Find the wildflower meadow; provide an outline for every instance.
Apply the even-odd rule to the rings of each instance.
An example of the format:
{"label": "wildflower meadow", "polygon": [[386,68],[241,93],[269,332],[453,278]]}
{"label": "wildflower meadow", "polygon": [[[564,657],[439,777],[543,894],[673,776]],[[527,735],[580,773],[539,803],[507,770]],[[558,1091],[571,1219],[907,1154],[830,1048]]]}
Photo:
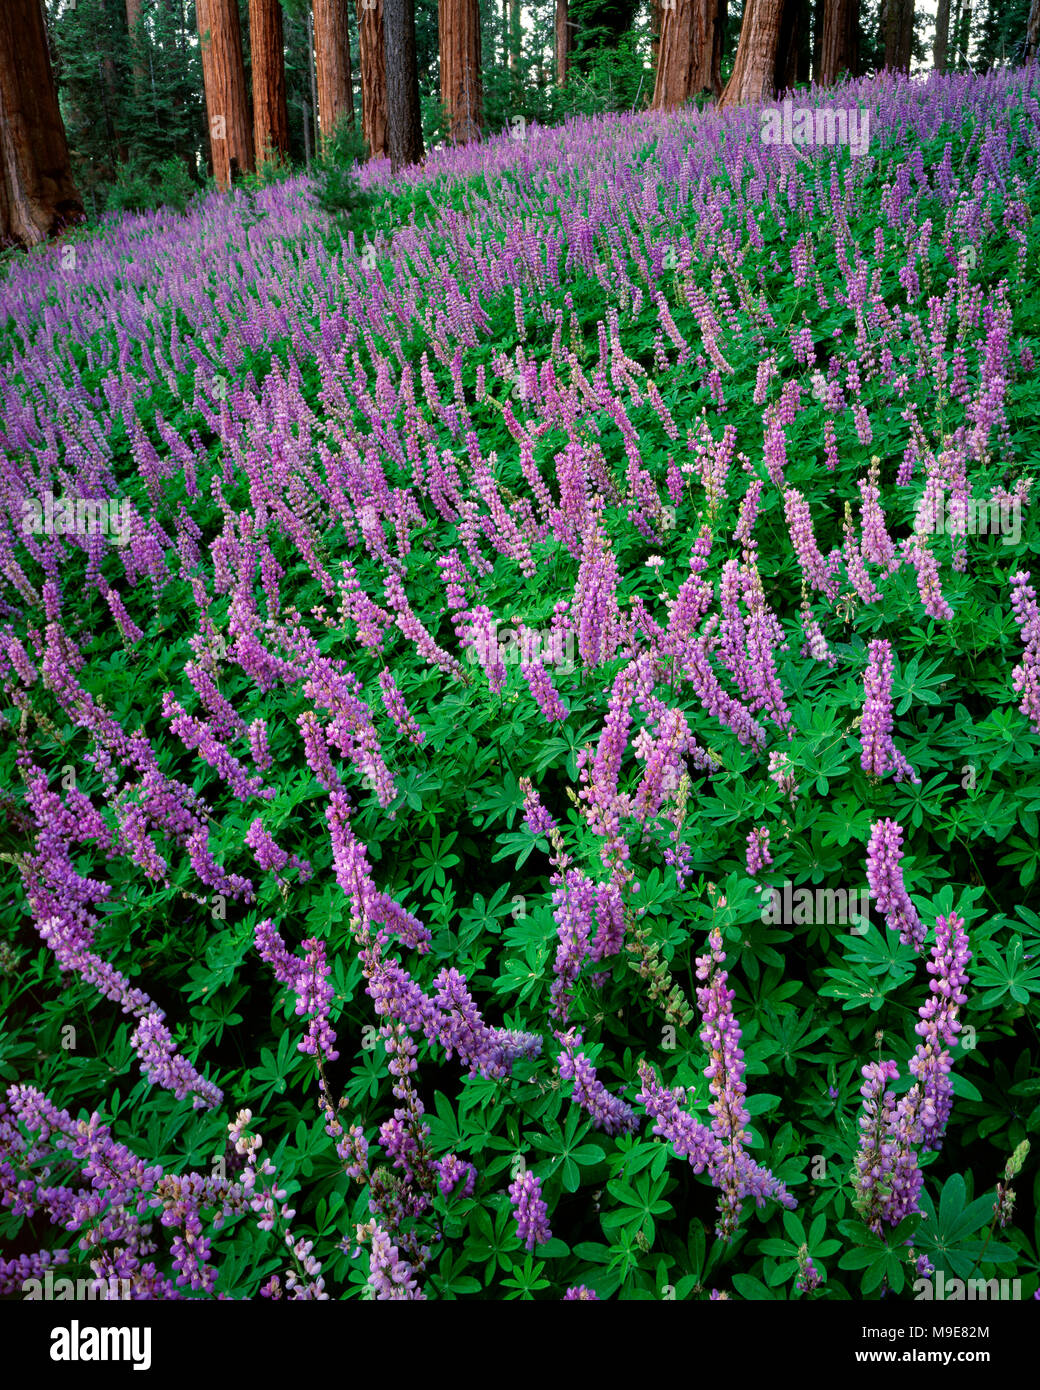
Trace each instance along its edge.
{"label": "wildflower meadow", "polygon": [[811,139],[781,102],[528,121],[392,174],[382,158],[359,167],[369,218],[344,232],[301,174],[147,212],[124,212],[6,264],[0,298],[0,1294],[13,1303],[48,1299],[780,1302],[928,1306],[1039,1298],[1040,934],[1040,68],[913,79],[887,74],[797,96],[835,138]]}

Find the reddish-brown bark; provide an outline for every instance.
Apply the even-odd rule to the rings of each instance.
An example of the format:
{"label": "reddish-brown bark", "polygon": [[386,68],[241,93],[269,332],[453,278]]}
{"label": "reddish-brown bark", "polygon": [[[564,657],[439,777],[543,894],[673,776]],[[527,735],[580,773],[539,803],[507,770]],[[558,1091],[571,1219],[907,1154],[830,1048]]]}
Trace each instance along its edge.
{"label": "reddish-brown bark", "polygon": [[448,113],[450,138],[458,144],[480,137],[482,116],[480,15],[478,0],[439,0],[438,28],[441,87],[441,100]]}
{"label": "reddish-brown bark", "polygon": [[370,157],[385,157],[389,154],[388,136],[385,49],[382,0],[358,0],[359,50],[361,77],[362,133],[368,145]]}
{"label": "reddish-brown bark", "polygon": [[0,243],[13,241],[25,247],[37,244],[83,218],[83,206],[71,176],[68,146],[56,94],[40,0],[5,0],[0,6]]}
{"label": "reddish-brown bark", "polygon": [[673,0],[672,4],[661,4],[661,25],[652,106],[665,109],[680,105],[691,97],[707,90],[718,96],[722,89],[720,70],[725,14],[725,0]]}
{"label": "reddish-brown bark", "polygon": [[319,127],[323,141],[342,120],[354,125],[348,18],[348,0],[313,0],[313,24]]}
{"label": "reddish-brown bark", "polygon": [[784,5],[784,0],[747,0],[732,74],[720,99],[721,106],[740,105],[772,97],[775,93],[775,79]]}
{"label": "reddish-brown bark", "polygon": [[283,19],[279,0],[250,0],[249,14],[252,72],[255,152],[258,164],[268,157],[285,157],[289,149],[289,136],[284,53]]}
{"label": "reddish-brown bark", "polygon": [[238,10],[235,0],[198,0],[196,5],[214,179],[219,189],[226,192],[234,176],[254,169],[253,131],[249,113]]}

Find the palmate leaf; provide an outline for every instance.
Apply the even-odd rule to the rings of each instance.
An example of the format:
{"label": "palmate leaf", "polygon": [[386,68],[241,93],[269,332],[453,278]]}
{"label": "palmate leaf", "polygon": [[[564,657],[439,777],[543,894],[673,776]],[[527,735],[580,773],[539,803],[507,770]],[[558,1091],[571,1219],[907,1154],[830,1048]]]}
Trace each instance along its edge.
{"label": "palmate leaf", "polygon": [[926,1254],[935,1266],[960,1279],[965,1279],[977,1271],[979,1260],[984,1255],[986,1263],[1003,1264],[1015,1259],[1015,1250],[997,1240],[987,1240],[980,1234],[993,1220],[994,1196],[989,1195],[967,1202],[965,1181],[960,1174],[954,1174],[944,1183],[937,1211],[927,1190],[922,1192],[920,1206],[924,1219],[914,1237],[914,1247]]}
{"label": "palmate leaf", "polygon": [[982,1007],[994,1007],[1006,998],[1020,1005],[1027,1005],[1031,994],[1040,994],[1040,963],[1026,962],[1023,941],[1016,935],[1003,950],[996,942],[986,942],[980,949],[981,960],[974,969],[975,984],[984,990],[979,1002]]}

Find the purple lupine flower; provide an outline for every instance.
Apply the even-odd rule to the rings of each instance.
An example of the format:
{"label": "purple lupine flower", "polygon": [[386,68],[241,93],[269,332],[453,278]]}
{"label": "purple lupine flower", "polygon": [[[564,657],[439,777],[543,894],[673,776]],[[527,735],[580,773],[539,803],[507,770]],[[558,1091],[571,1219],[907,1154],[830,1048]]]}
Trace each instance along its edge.
{"label": "purple lupine flower", "polygon": [[547,723],[563,722],[568,718],[569,710],[562,702],[550,676],[543,665],[539,663],[523,663],[521,667],[521,672]]}
{"label": "purple lupine flower", "polygon": [[751,556],[741,568],[742,592],[748,615],[746,620],[750,697],[749,709],[753,714],[764,709],[775,724],[784,729],[791,721],[776,668],[774,649],[787,647],[781,626],[769,607],[757,565]]}
{"label": "purple lupine flower", "polygon": [[459,1158],[458,1154],[450,1153],[445,1158],[436,1161],[435,1166],[438,1176],[438,1187],[443,1196],[456,1195],[461,1198],[471,1197],[476,1183],[477,1171],[474,1165]]}
{"label": "purple lupine flower", "polygon": [[545,807],[536,791],[530,778],[522,777],[519,781],[519,787],[523,794],[525,823],[532,834],[536,836],[548,835],[558,824]]}
{"label": "purple lupine flower", "polygon": [[801,654],[832,667],[837,664],[837,658],[831,650],[818,620],[812,613],[808,603],[804,602],[802,606],[802,620],[805,642],[801,649]]}
{"label": "purple lupine flower", "polygon": [[550,993],[552,1013],[566,1022],[572,992],[584,961],[589,954],[592,934],[593,909],[596,901],[596,885],[581,870],[571,869],[566,872],[563,882],[554,891],[552,901],[559,941],[553,969],[555,977]]}
{"label": "purple lupine flower", "polygon": [[832,601],[837,595],[841,587],[834,577],[837,551],[827,560],[819,551],[815,538],[809,504],[797,489],[788,488],[783,492],[785,512],[790,538],[806,582],[810,588],[822,592]]}
{"label": "purple lupine flower", "polygon": [[266,919],[257,924],[254,935],[256,948],[262,959],[272,967],[278,980],[289,987],[296,995],[295,1011],[298,1016],[311,1015],[306,1036],[297,1045],[300,1052],[336,1061],[339,1055],[335,1048],[336,1037],[329,1022],[328,1013],[334,998],[334,991],[328,980],[329,968],[326,962],[324,943],[317,938],[309,938],[302,943],[307,953],[302,962],[290,952],[271,921]]}
{"label": "purple lupine flower", "polygon": [[867,1064],[862,1070],[863,1082],[860,1093],[862,1098],[861,1115],[858,1123],[861,1137],[855,1164],[857,1197],[854,1204],[868,1227],[877,1233],[881,1228],[884,1202],[890,1187],[893,1165],[895,1157],[890,1139],[895,1100],[888,1088],[888,1082],[898,1080],[898,1068],[893,1060]]}
{"label": "purple lupine flower", "polygon": [[948,620],[953,618],[953,611],[943,596],[938,573],[938,564],[932,551],[921,534],[916,532],[902,543],[903,556],[915,569],[920,597],[926,613],[935,619]]}
{"label": "purple lupine flower", "polygon": [[234,898],[242,897],[247,903],[256,900],[252,881],[236,874],[226,874],[216,861],[208,844],[208,831],[206,825],[200,825],[196,831],[187,837],[185,844],[193,868],[200,881],[215,892]]}
{"label": "purple lupine flower", "polygon": [[302,734],[306,762],[321,785],[330,792],[339,790],[342,784],[339,774],[332,764],[328,741],[324,728],[313,711],[307,711],[299,716],[296,721]]}
{"label": "purple lupine flower", "polygon": [[48,1269],[58,1268],[69,1263],[70,1254],[69,1250],[43,1251],[23,1254],[9,1260],[0,1257],[0,1296],[4,1297],[23,1293],[25,1283],[31,1279],[40,1280]]}
{"label": "purple lupine flower", "polygon": [[130,1040],[141,1061],[142,1068],[149,1081],[171,1090],[178,1099],[194,1093],[193,1108],[212,1107],[220,1103],[223,1095],[219,1088],[207,1081],[175,1050],[170,1033],[156,1013],[150,1013],[140,1021]]}
{"label": "purple lupine flower", "polygon": [[803,1244],[798,1251],[798,1276],[796,1282],[797,1291],[803,1293],[810,1293],[820,1286],[822,1279],[819,1271],[816,1267],[813,1260],[809,1255],[807,1246]]}
{"label": "purple lupine flower", "polygon": [[773,858],[770,852],[770,832],[767,826],[753,828],[747,835],[746,868],[749,876],[754,877],[766,866],[772,865]]}
{"label": "purple lupine flower", "polygon": [[419,654],[426,663],[437,666],[448,674],[465,679],[463,668],[452,656],[441,648],[412,610],[398,575],[388,570],[384,577],[384,587],[388,603],[395,611],[394,621],[405,637],[414,643]]}
{"label": "purple lupine flower", "polygon": [[936,937],[926,969],[932,977],[929,986],[930,998],[919,1010],[920,1021],[914,1029],[922,1041],[908,1067],[921,1086],[920,1122],[925,1149],[940,1149],[953,1101],[953,1089],[948,1074],[953,1066],[949,1050],[956,1046],[960,1026],[957,1016],[959,1006],[966,1002],[967,966],[971,956],[964,920],[953,911],[948,916],[938,915],[936,922]]}
{"label": "purple lupine flower", "polygon": [[865,698],[861,726],[861,767],[869,774],[880,778],[893,771],[897,782],[906,777],[919,785],[920,780],[903,755],[896,749],[891,736],[893,726],[892,699],[891,689],[893,672],[891,644],[886,639],[873,639],[869,645],[868,662],[864,677]]}
{"label": "purple lupine flower", "polygon": [[666,638],[662,646],[662,653],[679,660],[683,658],[693,632],[712,602],[713,592],[711,584],[702,577],[707,564],[713,538],[708,526],[703,526],[692,547],[689,563],[690,575],[680,587],[669,607],[669,624]]}
{"label": "purple lupine flower", "polygon": [[879,911],[885,916],[888,929],[898,932],[901,943],[911,945],[919,953],[924,942],[926,930],[915,909],[905,888],[899,867],[904,832],[897,821],[884,819],[872,824],[867,854],[867,877],[870,891]]}
{"label": "purple lupine flower", "polygon": [[582,749],[577,757],[581,787],[578,796],[583,805],[583,813],[590,828],[602,841],[600,852],[602,862],[609,867],[628,858],[628,846],[620,829],[620,818],[626,803],[618,791],[618,780],[631,722],[631,707],[635,692],[633,668],[629,665],[618,673],[613,683],[607,714],[599,738],[594,758],[590,758],[588,750]]}
{"label": "purple lupine flower", "polygon": [[683,676],[692,686],[705,711],[734,732],[742,745],[762,746],[766,738],[765,729],[753,717],[744,704],[730,696],[722,687],[711,666],[709,656],[714,620],[710,620],[704,633],[688,645],[682,670]]}
{"label": "purple lupine flower", "polygon": [[917,1211],[924,1176],[919,1167],[916,1146],[921,1140],[920,1110],[921,1100],[921,1087],[916,1085],[886,1112],[887,1128],[884,1147],[890,1159],[887,1189],[880,1196],[880,1213],[884,1221],[893,1226]]}
{"label": "purple lupine flower", "polygon": [[534,1173],[526,1169],[516,1175],[508,1190],[516,1221],[518,1238],[527,1249],[533,1251],[537,1245],[546,1243],[553,1238],[548,1222],[548,1209],[541,1195],[541,1183]]}
{"label": "purple lupine flower", "polygon": [[470,608],[461,644],[468,649],[470,661],[478,662],[487,675],[490,689],[497,694],[501,691],[506,681],[506,670],[501,658],[497,632],[497,621],[489,608],[483,605]]}
{"label": "purple lupine flower", "polygon": [[595,1127],[610,1135],[634,1131],[639,1125],[632,1107],[609,1092],[602,1082],[598,1081],[596,1070],[584,1053],[573,1050],[581,1043],[581,1035],[573,1029],[558,1037],[563,1049],[559,1055],[557,1065],[561,1079],[574,1082],[572,1100],[592,1118]]}
{"label": "purple lupine flower", "polygon": [[130,617],[123,601],[117,590],[107,586],[103,591],[103,596],[122,635],[124,642],[132,644],[143,640],[143,633]]}
{"label": "purple lupine flower", "polygon": [[277,873],[289,863],[289,854],[280,848],[270,834],[264,830],[262,821],[258,817],[250,824],[245,837],[245,845],[252,850],[261,869],[273,871]]}
{"label": "purple lupine flower", "polygon": [[163,717],[170,721],[171,730],[178,735],[186,747],[194,751],[217,772],[233,795],[241,802],[256,797],[271,799],[276,795],[274,787],[265,787],[261,778],[249,776],[243,764],[228,752],[208,722],[190,717],[168,691],[163,698],[161,709]]}
{"label": "purple lupine flower", "polygon": [[1030,571],[1020,571],[1011,576],[1011,604],[1015,619],[1021,629],[1022,640],[1025,646],[1022,663],[1014,668],[1012,674],[1012,687],[1022,697],[1020,709],[1027,717],[1035,730],[1040,731],[1040,609],[1034,588],[1029,584]]}
{"label": "purple lupine flower", "polygon": [[430,1133],[428,1125],[421,1119],[421,1103],[411,1094],[412,1106],[395,1108],[394,1116],[380,1125],[378,1141],[395,1168],[401,1171],[406,1181],[412,1186],[422,1186],[429,1163],[427,1145]]}
{"label": "purple lupine flower", "polygon": [[709,953],[696,959],[696,977],[708,983],[697,989],[697,999],[704,1023],[700,1036],[709,1052],[710,1062],[705,1070],[713,1100],[709,1108],[713,1117],[712,1130],[724,1144],[724,1153],[719,1165],[720,1185],[720,1236],[726,1238],[733,1232],[740,1209],[740,1186],[736,1174],[736,1156],[746,1136],[744,1126],[750,1116],[745,1106],[744,1055],[739,1045],[741,1034],[732,1010],[735,991],[727,988],[727,972],[720,968],[726,959],[721,934],[716,927],[709,935]]}
{"label": "purple lupine flower", "polygon": [[871,461],[868,480],[861,480],[858,485],[861,494],[862,558],[872,563],[882,565],[890,572],[898,568],[900,563],[895,547],[886,529],[884,515],[880,502],[880,491],[878,486],[880,475],[880,460],[875,456]]}
{"label": "purple lupine flower", "polygon": [[619,630],[619,613],[616,594],[619,577],[616,561],[608,541],[597,524],[586,536],[573,597],[571,601],[571,611],[576,617],[578,654],[584,667],[595,667],[611,660],[617,649]]}
{"label": "purple lupine flower", "polygon": [[666,797],[674,798],[685,770],[684,755],[693,742],[685,715],[680,710],[665,709],[658,720],[657,737],[653,739],[648,730],[641,730],[634,740],[636,756],[645,761],[645,771],[631,803],[632,814],[644,825],[656,817]]}
{"label": "purple lupine flower", "polygon": [[601,1301],[596,1293],[584,1285],[573,1286],[568,1288],[563,1296],[562,1301]]}
{"label": "purple lupine flower", "polygon": [[257,718],[250,722],[248,729],[248,735],[253,761],[259,772],[263,772],[269,769],[272,764],[272,759],[268,746],[267,726],[265,720]]}
{"label": "purple lupine flower", "polygon": [[851,506],[846,502],[844,525],[844,539],[842,551],[848,578],[862,602],[871,603],[880,600],[881,594],[874,584],[867,570],[863,552],[855,534]]}
{"label": "purple lupine flower", "polygon": [[590,953],[591,959],[597,962],[620,954],[623,948],[626,928],[623,897],[623,886],[628,880],[615,872],[610,879],[596,885],[596,915],[597,931]]}
{"label": "purple lupine flower", "polygon": [[[645,1105],[649,1116],[655,1120],[653,1133],[669,1142],[678,1157],[687,1159],[696,1174],[707,1169],[714,1185],[721,1190],[723,1179],[734,1180],[740,1197],[753,1196],[760,1207],[770,1196],[790,1210],[798,1203],[768,1171],[755,1163],[741,1150],[733,1163],[733,1156],[716,1133],[684,1110],[687,1095],[682,1088],[670,1089],[660,1085],[651,1066],[640,1061],[639,1072],[642,1087],[636,1100]],[[730,1195],[719,1202],[720,1216],[725,1219],[733,1216]]]}
{"label": "purple lupine flower", "polygon": [[425,735],[409,711],[402,695],[395,682],[392,674],[387,667],[379,672],[378,679],[385,708],[396,728],[415,746],[421,746],[425,740]]}

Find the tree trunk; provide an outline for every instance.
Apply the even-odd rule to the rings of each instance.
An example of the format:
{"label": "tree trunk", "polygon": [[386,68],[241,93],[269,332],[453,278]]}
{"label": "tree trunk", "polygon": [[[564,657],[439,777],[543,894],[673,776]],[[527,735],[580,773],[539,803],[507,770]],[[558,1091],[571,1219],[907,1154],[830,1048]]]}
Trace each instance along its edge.
{"label": "tree trunk", "polygon": [[479,5],[478,0],[439,0],[438,28],[441,101],[448,114],[450,139],[457,144],[480,138],[481,124],[481,38]]}
{"label": "tree trunk", "polygon": [[424,153],[417,69],[414,0],[383,0],[385,66],[386,70],[388,141],[392,172],[397,173],[402,167],[422,161]]}
{"label": "tree trunk", "polygon": [[250,0],[249,16],[252,71],[254,119],[254,142],[257,161],[261,166],[266,159],[288,156],[289,136],[284,53],[283,20],[279,0]]}
{"label": "tree trunk", "polygon": [[254,168],[252,127],[249,115],[237,0],[197,0],[196,5],[214,177],[219,190],[226,191],[237,176]]}
{"label": "tree trunk", "polygon": [[858,0],[824,0],[824,4],[819,76],[821,84],[829,86],[837,82],[844,71],[851,76],[855,75],[858,63]]}
{"label": "tree trunk", "polygon": [[783,9],[774,73],[774,86],[777,92],[794,88],[804,67],[804,39],[808,21],[808,0],[786,0]]}
{"label": "tree trunk", "polygon": [[950,0],[938,0],[933,55],[933,63],[935,71],[941,74],[946,72],[948,48],[950,13]]}
{"label": "tree trunk", "polygon": [[775,72],[783,12],[785,0],[746,0],[743,20],[732,74],[720,99],[720,106],[740,105],[771,98],[775,92]]}
{"label": "tree trunk", "polygon": [[958,66],[961,71],[966,67],[970,42],[970,33],[972,13],[972,5],[971,0],[963,0],[963,4],[956,34],[956,41],[958,52]]}
{"label": "tree trunk", "polygon": [[669,109],[680,105],[693,96],[706,91],[717,97],[722,89],[720,70],[725,13],[724,0],[675,0],[674,6],[662,6],[662,21],[652,106],[657,109]]}
{"label": "tree trunk", "polygon": [[143,0],[126,0],[125,6],[126,10],[127,28],[130,41],[135,92],[139,93],[145,86],[147,74],[141,59],[141,46],[145,41],[145,34],[139,30]]}
{"label": "tree trunk", "polygon": [[914,11],[913,0],[885,0],[884,15],[884,68],[909,73]]}
{"label": "tree trunk", "polygon": [[521,41],[520,26],[519,0],[509,0],[509,69],[515,76],[518,72]]}
{"label": "tree trunk", "polygon": [[1032,0],[1028,17],[1026,36],[1026,47],[1025,62],[1030,63],[1035,59],[1040,41],[1040,0]]}
{"label": "tree trunk", "polygon": [[[556,0],[555,11],[554,42],[557,85],[562,87],[567,83],[570,58],[573,47],[573,35],[569,17],[569,0]],[[658,0],[652,0],[652,4],[656,4]],[[656,42],[654,46],[656,62]]]}
{"label": "tree trunk", "polygon": [[117,116],[119,112],[119,82],[115,61],[111,54],[107,54],[102,61],[102,79],[106,96],[104,106],[107,129],[110,145],[115,147],[117,162],[124,165],[130,159],[130,151],[117,122]]}
{"label": "tree trunk", "polygon": [[812,78],[818,85],[822,80],[821,76],[822,66],[822,44],[825,6],[827,0],[814,0],[813,9],[813,39],[812,62]]}
{"label": "tree trunk", "polygon": [[385,157],[389,154],[387,131],[387,97],[383,7],[383,0],[358,0],[359,47],[361,79],[362,134],[368,145],[370,158]]}
{"label": "tree trunk", "polygon": [[55,234],[84,217],[83,204],[72,180],[66,136],[57,101],[42,9],[39,0],[6,0],[0,7],[0,243],[12,241],[28,248]]}
{"label": "tree trunk", "polygon": [[914,20],[915,16],[913,0],[901,0],[900,7],[900,21],[898,63],[900,71],[908,74],[910,69],[914,31]]}
{"label": "tree trunk", "polygon": [[348,0],[313,0],[315,65],[317,74],[317,93],[319,125],[323,144],[342,119],[354,126],[348,18]]}
{"label": "tree trunk", "polygon": [[812,11],[811,0],[801,0],[799,25],[797,36],[797,56],[796,75],[799,84],[807,85],[811,80],[812,57]]}

